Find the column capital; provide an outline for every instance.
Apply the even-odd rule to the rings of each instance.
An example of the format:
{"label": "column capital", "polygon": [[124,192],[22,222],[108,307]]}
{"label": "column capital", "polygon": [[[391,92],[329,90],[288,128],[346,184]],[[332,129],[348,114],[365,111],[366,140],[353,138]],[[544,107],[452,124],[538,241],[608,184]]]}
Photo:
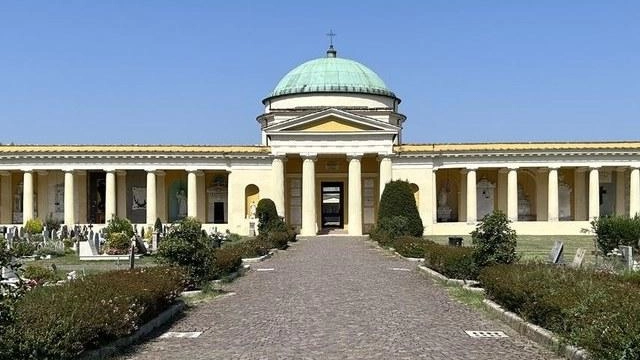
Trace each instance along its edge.
{"label": "column capital", "polygon": [[391,159],[397,156],[393,153],[378,153],[377,158],[378,161],[382,161],[384,159]]}
{"label": "column capital", "polygon": [[307,159],[315,161],[317,158],[317,153],[300,153],[300,157],[301,156],[303,160],[307,160]]}
{"label": "column capital", "polygon": [[193,173],[197,176],[203,176],[205,172],[199,169],[192,168],[188,168],[184,170],[188,173]]}
{"label": "column capital", "polygon": [[471,171],[475,171],[479,169],[479,166],[466,166],[464,170]]}
{"label": "column capital", "polygon": [[126,176],[126,172],[127,174],[126,170],[117,170],[115,171],[117,176]]}
{"label": "column capital", "polygon": [[600,166],[589,166],[589,170],[591,171],[592,170],[598,170],[602,167]]}
{"label": "column capital", "polygon": [[155,172],[156,176],[165,176],[166,174],[167,173],[163,170],[156,170]]}
{"label": "column capital", "polygon": [[554,166],[549,166],[546,168],[548,171],[555,170],[557,171],[558,170],[561,168],[559,165],[552,165]]}
{"label": "column capital", "polygon": [[145,169],[142,169],[148,173],[154,173],[158,171],[158,169],[156,168],[144,168]]}
{"label": "column capital", "polygon": [[278,159],[284,161],[286,161],[287,157],[287,154],[285,153],[272,153],[272,156],[273,160]]}
{"label": "column capital", "polygon": [[346,155],[348,160],[360,160],[363,156],[365,154],[361,153],[347,153]]}
{"label": "column capital", "polygon": [[38,170],[36,171],[39,176],[44,176],[48,175],[48,171],[46,170]]}
{"label": "column capital", "polygon": [[116,173],[117,171],[117,169],[115,168],[103,168],[103,171],[106,173]]}
{"label": "column capital", "polygon": [[34,170],[31,168],[22,168],[19,170],[25,173],[32,173]]}

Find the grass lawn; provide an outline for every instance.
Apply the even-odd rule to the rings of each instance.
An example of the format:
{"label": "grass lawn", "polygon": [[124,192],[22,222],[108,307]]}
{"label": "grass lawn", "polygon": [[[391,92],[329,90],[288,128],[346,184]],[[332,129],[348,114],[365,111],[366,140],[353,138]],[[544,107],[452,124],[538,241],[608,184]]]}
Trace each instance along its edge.
{"label": "grass lawn", "polygon": [[[56,258],[31,261],[26,261],[22,264],[25,266],[29,264],[37,265],[49,268],[53,264],[55,264],[58,271],[66,273],[75,270],[86,274],[90,274],[112,270],[122,270],[130,268],[128,260],[124,261],[80,261],[78,255],[74,254],[68,254],[63,257],[56,257]],[[135,260],[135,267],[151,266],[155,266],[155,256],[144,256]]]}
{"label": "grass lawn", "polygon": [[[564,244],[564,249],[563,253],[565,263],[570,263],[573,259],[578,248],[582,248],[586,250],[585,263],[595,264],[595,257],[591,254],[594,249],[593,235],[561,235],[547,236],[519,235],[517,241],[517,251],[521,256],[523,260],[547,260],[549,254],[556,240],[561,240]],[[444,244],[448,244],[448,236],[428,236],[428,238],[438,243]],[[467,235],[462,237],[464,246],[471,246],[471,236]]]}

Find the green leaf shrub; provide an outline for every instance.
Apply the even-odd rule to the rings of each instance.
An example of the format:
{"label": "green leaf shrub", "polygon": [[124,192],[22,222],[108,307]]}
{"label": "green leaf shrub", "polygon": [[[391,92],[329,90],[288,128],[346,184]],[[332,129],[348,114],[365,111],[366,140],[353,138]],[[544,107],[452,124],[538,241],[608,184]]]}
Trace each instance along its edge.
{"label": "green leaf shrub", "polygon": [[428,245],[436,244],[433,241],[419,237],[404,236],[400,236],[393,241],[392,246],[399,254],[405,257],[416,258],[424,258]]}
{"label": "green leaf shrub", "polygon": [[166,236],[159,244],[157,260],[162,263],[180,266],[185,268],[191,280],[197,284],[215,278],[215,259],[212,245],[207,236],[201,232],[201,224],[197,219],[186,217],[169,229]]}
{"label": "green leaf shrub", "polygon": [[444,275],[449,278],[468,280],[474,280],[478,278],[479,269],[473,260],[474,249],[470,247],[456,247],[438,244],[434,243],[426,244],[425,263],[426,266]]}
{"label": "green leaf shrub", "polygon": [[35,219],[31,219],[27,220],[24,226],[24,230],[26,233],[31,235],[36,234],[40,234],[44,231],[44,226],[42,222],[39,218],[33,218]]}
{"label": "green leaf shrub", "polygon": [[30,241],[26,239],[20,240],[14,240],[12,249],[15,256],[18,257],[33,256],[37,248],[35,243]]}
{"label": "green leaf shrub", "polygon": [[229,248],[219,248],[214,250],[214,265],[213,269],[212,278],[219,279],[236,271],[241,267],[242,263],[242,254],[239,249]]}
{"label": "green leaf shrub", "polygon": [[395,215],[394,216],[386,217],[379,220],[370,235],[373,240],[378,242],[382,246],[391,246],[394,240],[395,239],[402,236],[411,236],[408,224],[408,220],[405,216]]}
{"label": "green leaf shrub", "polygon": [[511,229],[509,224],[510,222],[503,212],[496,210],[483,218],[471,234],[473,243],[475,246],[473,256],[475,262],[480,268],[494,264],[510,264],[518,261],[518,256],[516,252],[517,238],[515,230]]}
{"label": "green leaf shrub", "polygon": [[106,240],[109,240],[112,234],[123,233],[130,239],[134,234],[133,226],[129,220],[125,218],[121,218],[115,215],[114,214],[113,218],[108,221],[107,225],[104,229],[105,237]]}
{"label": "green leaf shrub", "polygon": [[256,209],[256,217],[258,220],[258,233],[266,233],[270,231],[273,227],[278,226],[282,221],[278,215],[277,210],[275,204],[271,199],[267,198],[259,199]]}
{"label": "green leaf shrub", "polygon": [[58,277],[53,269],[38,265],[33,264],[29,264],[24,267],[22,277],[27,279],[32,280],[39,284],[46,282],[54,282],[62,279]]}
{"label": "green leaf shrub", "polygon": [[569,342],[587,350],[593,359],[607,360],[620,359],[640,359],[640,304],[637,300],[640,295],[640,281],[638,276],[624,276],[538,264],[512,264],[491,266],[482,270],[479,277],[488,297],[509,310],[536,324],[554,332]]}
{"label": "green leaf shrub", "polygon": [[269,251],[271,248],[271,243],[267,241],[266,237],[257,236],[259,237],[250,238],[242,241],[226,243],[222,248],[229,248],[236,249],[242,258],[253,258],[263,256],[269,253]]}
{"label": "green leaf shrub", "polygon": [[105,253],[111,255],[121,255],[129,253],[131,244],[130,236],[123,232],[112,232],[109,236],[105,243]]}
{"label": "green leaf shrub", "polygon": [[387,183],[381,196],[378,213],[377,224],[379,224],[385,219],[397,216],[401,216],[405,217],[407,222],[406,227],[407,233],[401,235],[410,235],[416,237],[422,237],[424,229],[410,184],[406,181],[400,180],[396,180]]}
{"label": "green leaf shrub", "polygon": [[15,315],[10,324],[3,329],[3,335],[0,339],[0,359],[75,359],[84,351],[93,349],[134,332],[144,323],[151,319],[171,305],[184,287],[184,275],[179,268],[171,267],[138,268],[131,271],[112,271],[91,276],[59,286],[35,288],[16,302]]}
{"label": "green leaf shrub", "polygon": [[597,218],[591,221],[592,230],[596,237],[596,242],[599,249],[605,255],[614,249],[617,249],[619,245],[624,245],[631,246],[638,250],[638,243],[640,239],[640,218],[636,216],[632,218],[614,215],[612,216],[606,216]]}

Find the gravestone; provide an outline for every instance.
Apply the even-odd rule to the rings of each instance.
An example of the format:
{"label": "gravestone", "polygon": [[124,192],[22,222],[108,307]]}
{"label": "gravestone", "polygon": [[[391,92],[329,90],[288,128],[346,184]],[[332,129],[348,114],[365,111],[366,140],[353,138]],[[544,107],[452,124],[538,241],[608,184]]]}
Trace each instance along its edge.
{"label": "gravestone", "polygon": [[50,234],[48,230],[45,226],[44,229],[42,233],[43,238],[44,242],[48,242],[50,239]]}
{"label": "gravestone", "polygon": [[7,267],[2,267],[1,272],[1,278],[4,279],[8,280],[12,279],[16,279],[18,278],[14,271],[11,268]]}
{"label": "gravestone", "polygon": [[157,251],[159,243],[160,234],[156,231],[155,230],[152,234],[152,249],[153,251]]}
{"label": "gravestone", "polygon": [[95,242],[93,241],[88,241],[89,246],[91,250],[91,255],[99,255],[98,249]]}
{"label": "gravestone", "polygon": [[5,235],[7,242],[7,244],[8,248],[12,248],[13,244],[14,234],[12,231],[10,231]]}
{"label": "gravestone", "polygon": [[575,255],[571,265],[571,267],[576,268],[580,268],[584,262],[584,258],[586,254],[586,250],[582,248],[578,248]]}
{"label": "gravestone", "polygon": [[563,254],[563,249],[564,245],[562,241],[556,240],[552,249],[549,255],[549,262],[552,264],[560,264],[564,263]]}
{"label": "gravestone", "polygon": [[69,233],[67,225],[63,225],[61,229],[60,237],[63,239],[65,239],[69,237]]}
{"label": "gravestone", "polygon": [[146,254],[147,252],[146,244],[144,242],[140,236],[134,235],[132,239],[134,242],[135,240],[135,245],[137,249],[140,254]]}
{"label": "gravestone", "polygon": [[623,263],[626,269],[629,270],[633,270],[634,261],[633,258],[633,247],[629,246],[620,245],[619,248],[622,253],[623,259]]}
{"label": "gravestone", "polygon": [[20,227],[19,230],[19,237],[22,238],[23,238],[25,234],[24,227]]}
{"label": "gravestone", "polygon": [[59,240],[58,233],[58,231],[54,230],[52,230],[51,234],[51,238],[54,242],[55,241]]}
{"label": "gravestone", "polygon": [[101,243],[100,238],[98,233],[94,234],[93,238],[91,238],[90,237],[90,242],[91,240],[92,239],[94,243],[97,250],[97,254],[100,254]]}

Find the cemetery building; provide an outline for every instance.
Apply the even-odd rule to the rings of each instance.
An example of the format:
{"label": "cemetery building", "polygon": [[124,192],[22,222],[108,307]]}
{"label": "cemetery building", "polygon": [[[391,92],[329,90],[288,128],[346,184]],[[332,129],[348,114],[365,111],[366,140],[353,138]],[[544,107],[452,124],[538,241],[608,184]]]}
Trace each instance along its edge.
{"label": "cemetery building", "polygon": [[165,224],[189,216],[199,219],[206,227],[245,235],[250,233],[257,202],[263,198],[273,199],[279,213],[304,236],[330,231],[356,235],[365,233],[375,224],[379,198],[386,183],[393,179],[407,180],[411,185],[427,235],[468,234],[482,217],[497,208],[505,212],[519,234],[580,234],[592,218],[611,214],[634,215],[640,211],[640,142],[404,144],[402,140],[403,126],[407,118],[400,110],[401,100],[376,73],[361,63],[340,57],[332,46],[325,56],[303,63],[286,74],[263,101],[265,111],[257,117],[256,131],[261,131],[261,144],[252,146],[122,145],[0,145],[0,225],[22,224],[31,218],[53,216],[66,224],[104,224],[114,215],[130,219],[133,223],[151,225],[159,217]]}

